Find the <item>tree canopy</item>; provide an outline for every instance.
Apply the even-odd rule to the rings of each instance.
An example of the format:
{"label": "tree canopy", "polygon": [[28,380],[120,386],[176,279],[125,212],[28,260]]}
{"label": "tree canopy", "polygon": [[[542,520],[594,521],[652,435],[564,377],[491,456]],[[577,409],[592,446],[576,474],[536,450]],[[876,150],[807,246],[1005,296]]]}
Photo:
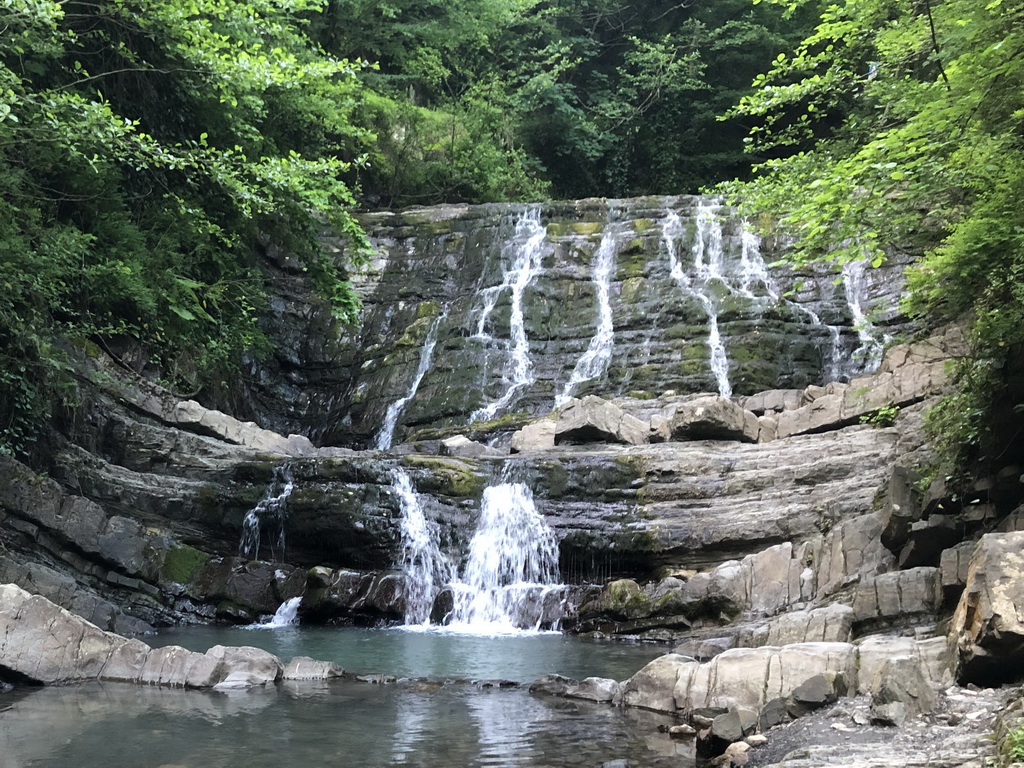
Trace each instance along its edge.
{"label": "tree canopy", "polygon": [[322,250],[320,235],[330,225],[359,245],[362,235],[350,214],[354,199],[344,180],[368,138],[352,119],[361,87],[356,75],[365,63],[329,56],[308,36],[308,16],[321,10],[316,0],[110,0],[99,1],[4,0],[0,18],[0,448],[26,453],[43,424],[54,394],[70,392],[58,339],[137,338],[173,384],[191,388],[239,363],[241,351],[261,345],[256,315],[265,294],[258,256],[261,248],[281,246],[299,260],[341,316],[352,316],[356,303],[344,279]]}

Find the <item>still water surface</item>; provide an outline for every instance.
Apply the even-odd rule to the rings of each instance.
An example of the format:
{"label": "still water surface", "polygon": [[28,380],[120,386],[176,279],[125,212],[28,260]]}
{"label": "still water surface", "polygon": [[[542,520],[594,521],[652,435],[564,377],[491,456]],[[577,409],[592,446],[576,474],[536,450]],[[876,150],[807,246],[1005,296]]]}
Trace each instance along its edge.
{"label": "still water surface", "polygon": [[152,646],[179,645],[202,653],[215,645],[252,645],[271,652],[286,662],[294,656],[305,656],[334,662],[355,674],[382,673],[398,677],[476,679],[504,679],[528,683],[545,674],[555,673],[577,678],[593,676],[624,680],[667,649],[660,646],[580,639],[555,633],[532,633],[498,637],[400,629],[377,629],[310,627],[295,626],[269,630],[208,627],[170,628],[145,639]]}
{"label": "still water surface", "polygon": [[457,678],[530,680],[546,672],[624,678],[661,651],[655,648],[583,641],[556,635],[490,638],[412,632],[308,628],[260,631],[203,628],[165,632],[155,638],[157,644],[181,644],[201,651],[216,643],[258,645],[282,656],[307,655],[337,661],[349,670],[433,678],[437,681],[411,680],[383,686],[351,681],[287,682],[264,689],[226,692],[177,690],[113,684],[20,690],[0,697],[0,768],[71,766],[78,768],[285,768],[310,766],[460,768],[552,768],[571,767],[688,768],[693,765],[691,745],[672,740],[658,729],[674,722],[666,715],[593,703],[530,695],[525,689],[491,690],[468,683],[440,682]]}

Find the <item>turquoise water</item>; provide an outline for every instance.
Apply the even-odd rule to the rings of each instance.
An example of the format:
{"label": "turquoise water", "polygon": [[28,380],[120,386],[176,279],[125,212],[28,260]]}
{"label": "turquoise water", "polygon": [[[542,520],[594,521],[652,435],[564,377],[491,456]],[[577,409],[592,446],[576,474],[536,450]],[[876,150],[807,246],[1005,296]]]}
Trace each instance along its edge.
{"label": "turquoise water", "polygon": [[347,679],[327,682],[285,682],[265,688],[227,692],[178,690],[120,684],[100,684],[19,690],[0,696],[0,768],[235,768],[303,768],[307,766],[453,768],[692,768],[692,743],[673,741],[663,731],[674,719],[661,714],[583,701],[531,695],[525,688],[495,689],[453,679],[509,679],[527,682],[547,672],[626,678],[662,650],[654,647],[583,641],[554,634],[492,638],[409,631],[308,628],[258,630],[196,628],[166,631],[149,640],[204,650],[213,644],[258,645],[285,658],[302,654],[336,661],[351,671],[417,678],[380,686]]}
{"label": "turquoise water", "polygon": [[202,653],[214,645],[251,645],[265,649],[286,661],[300,655],[334,662],[355,674],[382,673],[399,677],[474,679],[504,679],[527,683],[545,674],[555,673],[577,678],[593,676],[624,680],[666,650],[659,646],[588,640],[552,633],[494,637],[399,629],[378,630],[353,628],[287,627],[269,630],[213,627],[171,628],[145,640],[153,646],[180,645]]}

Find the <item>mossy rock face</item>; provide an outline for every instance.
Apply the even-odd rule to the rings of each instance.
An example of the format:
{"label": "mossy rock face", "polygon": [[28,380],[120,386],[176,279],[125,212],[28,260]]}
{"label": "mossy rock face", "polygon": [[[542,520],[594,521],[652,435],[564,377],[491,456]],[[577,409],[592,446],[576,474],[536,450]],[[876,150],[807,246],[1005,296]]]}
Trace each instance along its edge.
{"label": "mossy rock face", "polygon": [[472,440],[479,440],[497,432],[510,432],[521,428],[532,421],[534,417],[527,413],[510,413],[488,421],[477,421],[470,424],[457,424],[453,426],[429,429],[420,429],[413,432],[406,438],[406,442],[412,442],[442,440],[455,435],[464,435]]}
{"label": "mossy rock face", "polygon": [[439,315],[440,311],[440,306],[438,302],[434,301],[424,301],[417,306],[416,315],[416,319],[419,320],[424,318],[433,319]]}
{"label": "mossy rock face", "polygon": [[395,347],[421,347],[428,333],[433,320],[433,316],[420,316],[408,326],[403,334],[395,343]]}
{"label": "mossy rock face", "polygon": [[578,235],[590,237],[596,236],[601,234],[605,226],[605,222],[569,222],[569,226],[572,232]]}
{"label": "mossy rock face", "polygon": [[459,498],[472,498],[479,499],[488,483],[488,476],[480,470],[479,465],[468,460],[432,456],[410,455],[402,458],[402,463],[409,467],[426,471],[417,476],[417,486],[421,491]]}
{"label": "mossy rock face", "polygon": [[642,276],[628,277],[623,282],[621,292],[621,297],[624,302],[628,304],[635,304],[642,298],[646,281]]}
{"label": "mossy rock face", "polygon": [[167,582],[172,582],[184,585],[189,585],[211,559],[211,555],[188,545],[181,545],[171,548],[166,552],[160,571],[160,580]]}

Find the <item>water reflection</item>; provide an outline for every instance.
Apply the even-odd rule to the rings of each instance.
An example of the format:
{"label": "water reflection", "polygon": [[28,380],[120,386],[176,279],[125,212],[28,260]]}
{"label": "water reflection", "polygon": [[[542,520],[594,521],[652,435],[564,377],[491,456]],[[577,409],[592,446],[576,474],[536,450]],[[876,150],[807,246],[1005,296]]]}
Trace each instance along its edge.
{"label": "water reflection", "polygon": [[293,683],[276,688],[228,693],[173,690],[112,684],[22,691],[0,697],[0,764],[3,768],[64,765],[88,768],[181,766],[203,768],[244,765],[248,768],[319,765],[375,768],[396,765],[438,768],[457,766],[508,768],[555,766],[599,766],[613,760],[627,760],[631,768],[691,767],[692,756],[676,754],[679,747],[657,728],[672,721],[658,714],[588,703],[535,697],[522,690],[481,689],[470,685],[409,684],[383,687],[349,682],[327,683]]}
{"label": "water reflection", "polygon": [[593,676],[624,680],[665,650],[657,646],[587,641],[557,634],[498,637],[450,634],[445,632],[311,627],[287,627],[272,631],[255,632],[229,628],[191,627],[168,630],[145,640],[154,646],[177,644],[194,651],[204,652],[214,645],[256,645],[286,660],[298,655],[335,662],[347,670],[359,673],[384,673],[398,677],[489,679],[501,678],[521,682],[529,682],[545,674],[556,673],[578,678]]}

